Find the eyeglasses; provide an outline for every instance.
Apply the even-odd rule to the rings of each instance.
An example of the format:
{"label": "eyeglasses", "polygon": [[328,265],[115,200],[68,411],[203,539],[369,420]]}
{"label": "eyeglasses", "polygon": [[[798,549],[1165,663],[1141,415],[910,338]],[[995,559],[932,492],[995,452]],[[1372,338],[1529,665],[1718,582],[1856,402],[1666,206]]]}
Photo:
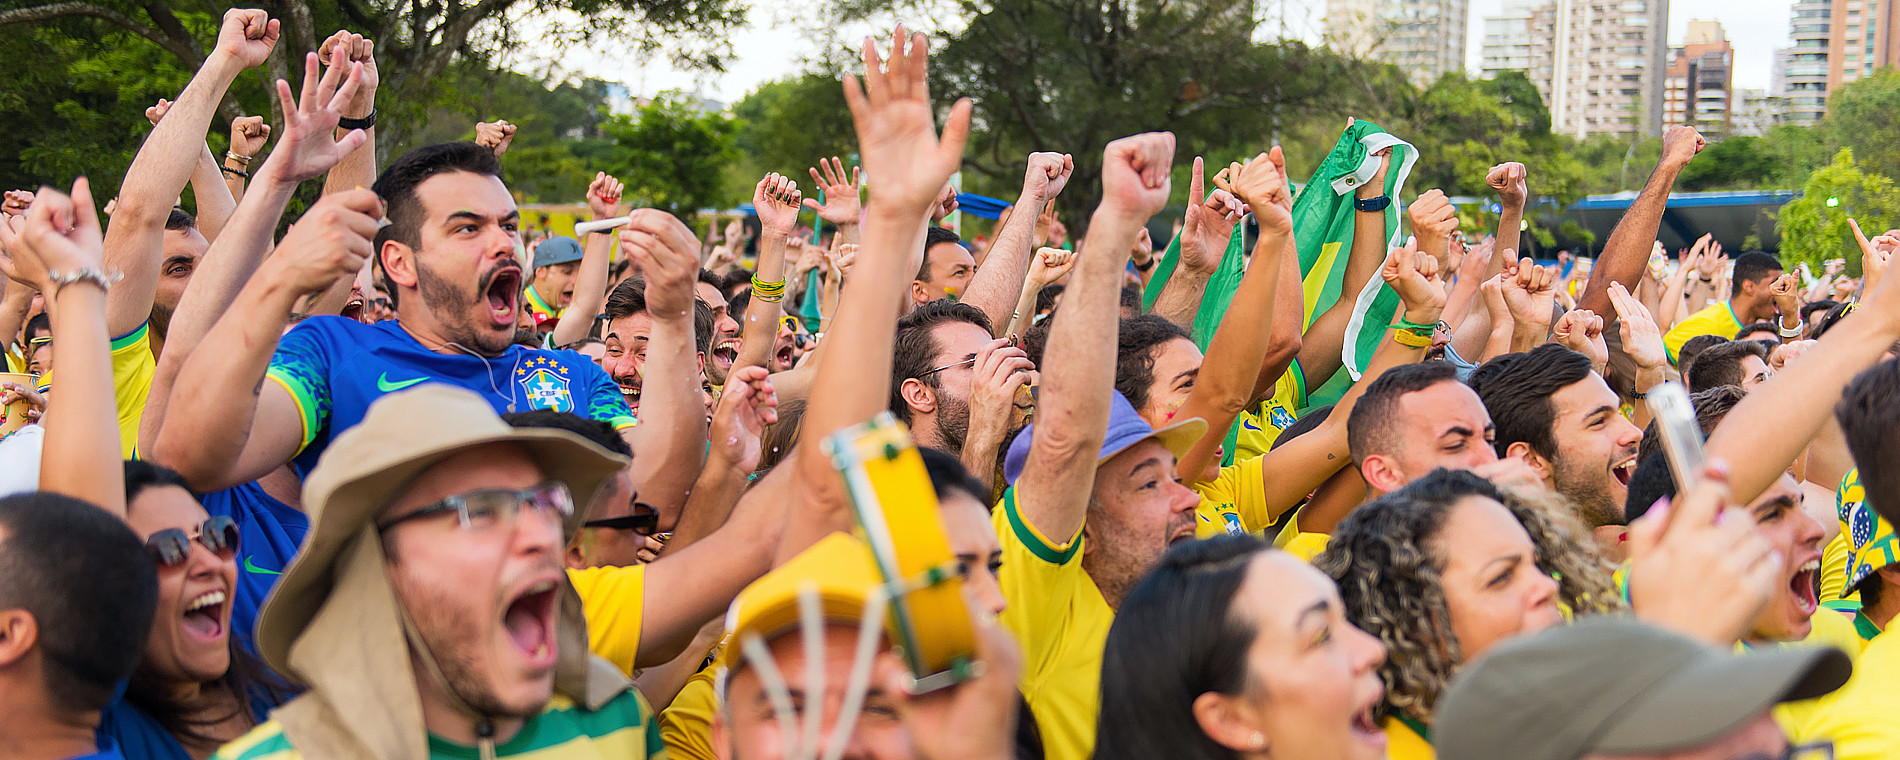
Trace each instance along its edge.
{"label": "eyeglasses", "polygon": [[955,368],[974,365],[977,360],[973,355],[971,358],[948,365],[937,367],[916,375],[916,379],[922,379],[936,373]]}
{"label": "eyeglasses", "polygon": [[222,560],[233,559],[239,540],[239,528],[230,516],[212,516],[197,528],[196,535],[189,534],[182,528],[169,528],[155,532],[144,541],[146,549],[160,567],[170,569],[181,565],[190,557],[192,540],[199,542]]}
{"label": "eyeglasses", "polygon": [[630,499],[632,513],[624,516],[585,521],[581,527],[620,530],[627,530],[642,536],[653,535],[657,529],[658,521],[658,514],[656,509],[650,505]]}
{"label": "eyeglasses", "polygon": [[562,520],[574,514],[574,504],[567,485],[557,482],[548,482],[523,490],[501,489],[486,489],[453,496],[376,526],[380,533],[402,523],[446,513],[455,513],[462,530],[486,529],[500,522],[512,522],[524,505],[550,513]]}

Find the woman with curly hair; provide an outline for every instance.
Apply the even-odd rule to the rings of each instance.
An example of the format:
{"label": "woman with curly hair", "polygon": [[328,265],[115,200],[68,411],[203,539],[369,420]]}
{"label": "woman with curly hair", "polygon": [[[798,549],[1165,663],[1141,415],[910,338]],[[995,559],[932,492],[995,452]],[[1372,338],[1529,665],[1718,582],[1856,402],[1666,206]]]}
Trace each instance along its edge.
{"label": "woman with curly hair", "polygon": [[1535,633],[1562,623],[1566,611],[1593,614],[1622,608],[1607,565],[1586,539],[1581,527],[1561,503],[1543,503],[1503,489],[1470,472],[1440,469],[1404,488],[1359,507],[1341,523],[1315,565],[1337,583],[1350,622],[1383,641],[1390,654],[1378,671],[1387,689],[1376,713],[1386,732],[1392,760],[1435,757],[1428,742],[1436,701],[1458,668],[1507,638]]}
{"label": "woman with curly hair", "polygon": [[1173,546],[1126,596],[1109,631],[1103,655],[1101,702],[1093,760],[1231,760],[1269,758],[1344,760],[1384,760],[1386,740],[1371,716],[1384,691],[1376,670],[1385,655],[1380,642],[1349,623],[1334,584],[1306,563],[1249,535],[1230,535]]}

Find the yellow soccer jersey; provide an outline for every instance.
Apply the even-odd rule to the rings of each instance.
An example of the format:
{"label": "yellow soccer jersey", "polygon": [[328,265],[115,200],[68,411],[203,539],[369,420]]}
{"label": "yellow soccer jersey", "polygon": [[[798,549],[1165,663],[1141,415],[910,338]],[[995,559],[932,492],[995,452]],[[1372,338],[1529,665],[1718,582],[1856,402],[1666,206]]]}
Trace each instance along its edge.
{"label": "yellow soccer jersey", "polygon": [[1081,532],[1057,542],[1042,535],[1019,513],[1013,486],[992,514],[1002,549],[1002,567],[998,578],[1008,606],[1000,620],[1015,634],[1023,649],[1024,671],[1020,686],[1041,731],[1048,760],[1087,760],[1092,753],[1099,702],[1099,681],[1105,642],[1115,614],[1082,566]]}
{"label": "yellow soccer jersey", "polygon": [[608,660],[631,678],[637,660],[643,616],[644,582],[644,565],[623,567],[601,567],[567,570],[568,577],[581,599],[587,626],[590,650],[596,655]]}
{"label": "yellow soccer jersey", "polygon": [[1664,340],[1670,362],[1676,363],[1682,346],[1689,340],[1700,335],[1711,334],[1732,339],[1743,327],[1727,301],[1703,309],[1682,320],[1664,335]]}
{"label": "yellow soccer jersey", "polygon": [[1261,456],[1271,449],[1273,443],[1284,429],[1296,420],[1298,411],[1307,403],[1307,392],[1301,367],[1296,359],[1289,368],[1278,380],[1272,397],[1241,413],[1235,423],[1238,427],[1235,439],[1235,453],[1234,462],[1238,463]]}
{"label": "yellow soccer jersey", "polygon": [[1197,537],[1204,538],[1225,534],[1259,534],[1276,523],[1282,515],[1273,513],[1266,501],[1262,458],[1254,457],[1220,469],[1218,477],[1213,481],[1197,484],[1192,488],[1202,497],[1197,512]]}
{"label": "yellow soccer jersey", "polygon": [[[1857,661],[1865,645],[1852,620],[1846,615],[1832,609],[1822,608],[1811,616],[1812,630],[1804,640],[1775,644],[1777,648],[1817,646],[1831,646],[1841,650]],[[1773,710],[1774,717],[1786,733],[1798,744],[1815,734],[1814,725],[1818,711],[1826,703],[1827,697],[1779,704]],[[1738,644],[1737,650],[1741,651],[1746,647]]]}
{"label": "yellow soccer jersey", "polygon": [[661,736],[669,750],[672,760],[717,760],[710,738],[710,725],[719,705],[714,683],[715,666],[702,669],[688,680],[671,704],[661,711],[658,720]]}
{"label": "yellow soccer jersey", "polygon": [[[149,327],[148,322],[127,335],[112,340],[110,346],[115,398],[121,439],[122,458],[137,459],[136,443],[155,371],[155,360],[148,341]],[[49,371],[39,379],[39,390],[45,391],[54,384],[54,373]]]}
{"label": "yellow soccer jersey", "polygon": [[1423,727],[1394,716],[1386,718],[1382,727],[1387,739],[1387,759],[1392,760],[1435,760],[1435,751],[1426,737],[1427,732],[1423,731]]}
{"label": "yellow soccer jersey", "polygon": [[1900,756],[1900,694],[1893,685],[1900,682],[1900,633],[1890,630],[1872,640],[1856,663],[1852,677],[1842,689],[1822,699],[1800,741],[1832,740],[1835,760],[1887,760]]}

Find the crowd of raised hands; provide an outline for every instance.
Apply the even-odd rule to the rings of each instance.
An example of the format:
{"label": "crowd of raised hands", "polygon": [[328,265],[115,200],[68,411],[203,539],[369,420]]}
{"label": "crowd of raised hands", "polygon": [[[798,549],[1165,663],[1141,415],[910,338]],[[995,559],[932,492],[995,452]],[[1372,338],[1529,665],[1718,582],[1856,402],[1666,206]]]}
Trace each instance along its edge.
{"label": "crowd of raised hands", "polygon": [[[1300,191],[1280,145],[1236,161],[1183,160],[1172,132],[1137,133],[1100,147],[1100,187],[1075,187],[1072,153],[1030,152],[1016,202],[969,241],[947,227],[974,106],[932,102],[927,39],[900,26],[842,79],[860,163],[827,156],[759,179],[747,213],[689,221],[638,204],[608,166],[595,175],[571,237],[524,221],[502,173],[518,127],[502,118],[475,124],[471,140],[377,155],[375,42],[342,30],[304,54],[301,84],[274,83],[282,119],[235,118],[221,159],[204,142],[226,88],[279,45],[279,20],[245,8],[225,13],[215,46],[183,92],[146,110],[153,129],[117,189],[75,180],[0,197],[0,326],[9,362],[0,397],[0,744],[8,757],[288,760],[303,757],[1255,758],[1777,757],[1826,745],[1842,759],[1900,756],[1891,622],[1900,610],[1900,478],[1900,285],[1884,279],[1900,230],[1869,236],[1815,273],[1702,237],[1672,257],[1655,235],[1675,177],[1705,145],[1692,127],[1670,128],[1651,180],[1595,256],[1535,256],[1521,235],[1534,167],[1503,162],[1483,178],[1502,208],[1495,231],[1470,231],[1440,189],[1401,195],[1403,144],[1342,144]],[[1348,227],[1321,241],[1300,193],[1323,194]],[[292,224],[279,226],[301,184],[323,177],[322,195]],[[1100,198],[1086,220],[1057,217],[1063,192]],[[869,435],[882,466],[849,455]],[[1184,164],[1187,205],[1168,207]]]}

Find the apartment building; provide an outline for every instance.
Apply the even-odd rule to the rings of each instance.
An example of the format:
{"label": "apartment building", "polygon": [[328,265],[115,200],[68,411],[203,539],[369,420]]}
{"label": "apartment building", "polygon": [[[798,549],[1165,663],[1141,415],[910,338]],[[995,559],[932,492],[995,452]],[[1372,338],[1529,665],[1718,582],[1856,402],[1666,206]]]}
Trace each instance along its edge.
{"label": "apartment building", "polygon": [[1447,72],[1463,72],[1467,44],[1468,10],[1469,0],[1327,0],[1326,38],[1329,45],[1349,56],[1389,62],[1408,72],[1413,82],[1423,88]]}
{"label": "apartment building", "polygon": [[1733,134],[1732,118],[1734,111],[1732,84],[1733,50],[1720,23],[1716,21],[1691,20],[1688,25],[1683,46],[1672,50],[1671,62],[1665,77],[1664,126],[1687,125],[1695,127],[1706,136],[1715,139]]}
{"label": "apartment building", "polygon": [[1659,135],[1665,125],[1664,103],[1669,50],[1665,43],[1669,0],[1547,0],[1537,4],[1508,5],[1502,15],[1486,18],[1481,51],[1483,73],[1490,77],[1503,70],[1523,70],[1537,86],[1552,114],[1554,130],[1579,137],[1603,133],[1626,135]]}

